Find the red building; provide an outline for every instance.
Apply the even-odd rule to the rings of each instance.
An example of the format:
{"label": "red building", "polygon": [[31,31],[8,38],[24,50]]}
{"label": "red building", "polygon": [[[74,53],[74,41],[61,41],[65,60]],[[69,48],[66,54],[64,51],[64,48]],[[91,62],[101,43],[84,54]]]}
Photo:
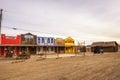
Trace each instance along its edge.
{"label": "red building", "polygon": [[20,35],[14,36],[7,36],[4,34],[2,34],[1,37],[1,44],[10,44],[17,45],[15,44],[20,45]]}
{"label": "red building", "polygon": [[19,53],[20,37],[21,39],[20,35],[14,36],[6,36],[5,34],[1,34],[1,38],[0,49],[0,55],[6,55],[6,50],[9,50],[11,52],[12,50],[13,54],[14,55],[18,55]]}

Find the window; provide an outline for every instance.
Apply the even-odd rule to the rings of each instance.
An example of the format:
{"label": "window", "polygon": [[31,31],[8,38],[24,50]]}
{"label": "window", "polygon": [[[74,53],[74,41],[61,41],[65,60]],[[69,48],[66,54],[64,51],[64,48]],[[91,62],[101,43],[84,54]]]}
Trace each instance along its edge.
{"label": "window", "polygon": [[44,43],[44,38],[42,38],[42,43]]}
{"label": "window", "polygon": [[33,36],[31,35],[25,35],[25,38],[33,38]]}
{"label": "window", "polygon": [[38,43],[40,43],[40,38],[38,38]]}
{"label": "window", "polygon": [[50,38],[48,38],[47,42],[50,43]]}
{"label": "window", "polygon": [[25,41],[25,37],[22,37],[22,41]]}
{"label": "window", "polygon": [[51,40],[51,43],[53,43],[53,37]]}

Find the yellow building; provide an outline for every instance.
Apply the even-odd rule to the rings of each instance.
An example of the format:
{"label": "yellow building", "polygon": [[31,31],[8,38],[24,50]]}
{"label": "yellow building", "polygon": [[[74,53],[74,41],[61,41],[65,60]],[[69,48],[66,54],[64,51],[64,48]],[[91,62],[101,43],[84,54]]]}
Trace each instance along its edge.
{"label": "yellow building", "polygon": [[74,39],[70,37],[69,37],[65,39],[65,53],[74,53],[74,45],[75,47]]}
{"label": "yellow building", "polygon": [[65,44],[64,39],[60,38],[56,38],[55,40],[55,44],[58,46],[64,46]]}
{"label": "yellow building", "polygon": [[65,53],[63,52],[65,52],[64,48],[65,44],[64,39],[60,38],[56,38],[55,41],[55,46],[58,46],[56,47],[55,48],[55,52]]}

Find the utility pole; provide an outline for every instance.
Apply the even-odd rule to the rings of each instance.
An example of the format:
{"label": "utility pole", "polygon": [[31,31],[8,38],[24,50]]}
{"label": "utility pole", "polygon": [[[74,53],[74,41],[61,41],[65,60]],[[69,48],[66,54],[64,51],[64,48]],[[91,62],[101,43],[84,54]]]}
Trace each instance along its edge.
{"label": "utility pole", "polygon": [[80,46],[81,46],[81,50],[80,50],[82,53],[82,55],[84,58],[86,50],[85,42],[86,41],[82,42]]}
{"label": "utility pole", "polygon": [[0,9],[0,45],[1,43],[1,26],[2,22],[1,24],[2,20],[2,13],[3,9]]}
{"label": "utility pole", "polygon": [[83,52],[83,56],[85,56],[86,49],[85,42],[84,40],[83,45],[84,45],[83,50],[84,54]]}
{"label": "utility pole", "polygon": [[59,58],[59,47],[57,45],[57,58]]}

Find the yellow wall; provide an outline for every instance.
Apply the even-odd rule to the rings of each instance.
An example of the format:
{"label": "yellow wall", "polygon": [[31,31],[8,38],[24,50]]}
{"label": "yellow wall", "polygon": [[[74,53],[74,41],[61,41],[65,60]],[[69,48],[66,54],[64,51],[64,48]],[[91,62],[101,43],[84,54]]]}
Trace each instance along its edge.
{"label": "yellow wall", "polygon": [[74,53],[74,47],[65,47],[65,53]]}
{"label": "yellow wall", "polygon": [[65,39],[65,53],[74,53],[74,47],[75,43],[74,45],[74,39],[73,39],[70,37],[69,37]]}
{"label": "yellow wall", "polygon": [[65,43],[65,46],[74,46],[74,43]]}

